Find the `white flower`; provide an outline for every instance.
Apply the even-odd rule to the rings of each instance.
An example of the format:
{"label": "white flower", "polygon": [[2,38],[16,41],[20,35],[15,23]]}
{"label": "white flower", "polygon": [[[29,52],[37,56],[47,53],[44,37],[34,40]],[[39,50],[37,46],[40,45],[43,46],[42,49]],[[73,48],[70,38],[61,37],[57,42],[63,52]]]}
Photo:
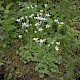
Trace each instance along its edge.
{"label": "white flower", "polygon": [[29,17],[30,18],[32,18],[31,14]]}
{"label": "white flower", "polygon": [[41,39],[38,41],[41,43],[45,42]]}
{"label": "white flower", "polygon": [[50,43],[53,44],[54,44],[54,40],[53,42]]}
{"label": "white flower", "polygon": [[40,26],[42,23],[42,21],[40,21]]}
{"label": "white flower", "polygon": [[27,23],[25,27],[29,27],[29,23],[28,25]]}
{"label": "white flower", "polygon": [[33,9],[35,7],[30,7]]}
{"label": "white flower", "polygon": [[43,20],[46,20],[46,18],[43,18]]}
{"label": "white flower", "polygon": [[25,21],[23,24],[22,22],[22,26],[26,26],[26,25]]}
{"label": "white flower", "polygon": [[39,43],[39,40],[36,40],[37,43]]}
{"label": "white flower", "polygon": [[41,39],[36,41],[42,43],[46,41],[46,39]]}
{"label": "white flower", "polygon": [[40,17],[39,16],[39,20],[43,20],[41,21],[46,20],[46,18]]}
{"label": "white flower", "polygon": [[41,17],[37,16],[39,17],[34,17],[34,19],[40,20],[44,21],[42,20],[46,20],[46,18]]}
{"label": "white flower", "polygon": [[20,19],[15,20],[18,22],[20,22]]}
{"label": "white flower", "polygon": [[40,24],[41,23],[37,22],[36,21],[35,26],[40,26]]}
{"label": "white flower", "polygon": [[42,13],[38,13],[42,16],[44,14]]}
{"label": "white flower", "polygon": [[25,16],[26,19],[28,19],[28,16]]}
{"label": "white flower", "polygon": [[31,18],[35,15],[33,14],[32,14],[28,17]]}
{"label": "white flower", "polygon": [[48,14],[50,13],[46,14],[47,17],[51,16]]}
{"label": "white flower", "polygon": [[46,41],[46,39],[40,39],[39,42],[42,43]]}
{"label": "white flower", "polygon": [[23,24],[22,22],[22,28],[26,27],[30,27],[28,26],[30,25],[24,22]]}
{"label": "white flower", "polygon": [[59,22],[60,25],[61,23],[61,25],[65,23],[61,22]]}
{"label": "white flower", "polygon": [[27,7],[28,10],[30,7]]}
{"label": "white flower", "polygon": [[32,24],[28,24],[31,26],[32,26]]}
{"label": "white flower", "polygon": [[38,31],[43,31],[43,29],[41,28],[39,28]]}
{"label": "white flower", "polygon": [[46,9],[48,5],[46,4],[44,4],[44,5]]}
{"label": "white flower", "polygon": [[37,5],[33,5],[36,7],[37,7]]}
{"label": "white flower", "polygon": [[58,26],[61,27],[61,25]]}
{"label": "white flower", "polygon": [[20,38],[22,38],[22,35],[17,36]]}
{"label": "white flower", "polygon": [[32,9],[35,8],[31,5],[30,5]]}
{"label": "white flower", "polygon": [[33,18],[39,20],[39,17],[35,17]]}
{"label": "white flower", "polygon": [[58,22],[57,18],[56,20],[55,18],[54,22]]}
{"label": "white flower", "polygon": [[37,33],[37,31],[34,31],[34,33]]}
{"label": "white flower", "polygon": [[55,40],[54,40],[50,43],[53,44],[54,44]]}
{"label": "white flower", "polygon": [[31,5],[30,5],[31,7],[33,6]]}
{"label": "white flower", "polygon": [[37,13],[38,18],[39,17],[39,13]]}
{"label": "white flower", "polygon": [[19,19],[23,20],[25,18],[23,16]]}
{"label": "white flower", "polygon": [[28,32],[27,28],[25,31],[26,32]]}
{"label": "white flower", "polygon": [[33,38],[33,40],[37,41],[39,39],[37,38]]}
{"label": "white flower", "polygon": [[34,17],[35,20],[37,17]]}
{"label": "white flower", "polygon": [[43,12],[43,10],[40,10],[40,12]]}
{"label": "white flower", "polygon": [[48,44],[48,47],[50,47],[50,44]]}
{"label": "white flower", "polygon": [[35,25],[36,27],[41,25],[42,21],[38,22],[36,22]]}
{"label": "white flower", "polygon": [[38,38],[33,38],[33,40],[39,43],[42,43],[46,41],[46,39],[39,39],[38,41]]}
{"label": "white flower", "polygon": [[47,39],[43,39],[44,43],[46,40]]}
{"label": "white flower", "polygon": [[29,19],[27,19],[26,22],[29,23]]}
{"label": "white flower", "polygon": [[60,45],[60,42],[56,42],[57,45]]}
{"label": "white flower", "polygon": [[54,47],[57,52],[59,49],[59,48],[60,47],[56,46]]}
{"label": "white flower", "polygon": [[60,25],[60,24],[59,20],[57,23]]}
{"label": "white flower", "polygon": [[48,28],[51,26],[47,24],[45,25],[47,29]]}

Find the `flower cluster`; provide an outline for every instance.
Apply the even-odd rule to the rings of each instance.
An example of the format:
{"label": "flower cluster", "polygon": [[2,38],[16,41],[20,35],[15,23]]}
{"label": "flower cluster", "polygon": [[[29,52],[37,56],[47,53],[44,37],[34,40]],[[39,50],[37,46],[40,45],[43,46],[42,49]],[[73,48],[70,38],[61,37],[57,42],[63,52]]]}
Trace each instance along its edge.
{"label": "flower cluster", "polygon": [[65,24],[63,22],[59,22],[59,21],[60,20],[56,19],[53,21],[56,22],[59,26],[60,28],[61,26],[61,25]]}
{"label": "flower cluster", "polygon": [[35,20],[39,20],[44,21],[47,19],[42,17],[41,17],[37,16],[39,17],[34,17]]}
{"label": "flower cluster", "polygon": [[48,43],[48,47],[49,47],[54,44],[56,43],[56,46],[54,47],[57,52],[59,49],[60,42],[58,42],[54,40],[49,44]]}
{"label": "flower cluster", "polygon": [[[56,46],[54,48],[57,52],[59,49],[60,42],[58,42],[54,40],[49,44],[48,45],[49,48],[50,46],[56,43]],[[43,43],[47,40],[45,39],[33,38],[34,41],[42,44]]]}
{"label": "flower cluster", "polygon": [[31,5],[26,8],[28,9],[32,8],[32,9],[38,6],[36,5]]}
{"label": "flower cluster", "polygon": [[[46,13],[46,15],[45,16],[43,16],[43,12],[45,11],[42,9],[38,12],[30,14],[29,16],[26,15],[26,16],[22,16],[16,20],[18,23],[20,22],[22,24],[22,28],[26,27],[26,29],[25,32],[28,32],[28,27],[30,27],[30,26],[34,27],[35,29],[34,29],[34,33],[37,33],[39,31],[39,32],[42,32],[44,30],[43,27],[41,27],[42,23],[47,20],[48,17],[50,17],[50,14],[49,13]],[[30,5],[30,7],[28,6],[27,8],[29,9],[31,7],[31,8],[37,7],[37,5],[34,5],[34,6],[33,5]],[[46,28],[49,28],[50,26],[49,24],[45,24],[45,26]],[[30,19],[32,19],[33,18],[34,19],[34,24],[31,23]],[[49,6],[47,4],[44,4],[44,6],[45,8]],[[35,30],[37,28],[37,30]],[[33,26],[32,26],[33,25]],[[35,26],[35,27],[34,27]]]}
{"label": "flower cluster", "polygon": [[42,44],[43,43],[47,40],[45,39],[33,38],[33,40],[37,42]]}
{"label": "flower cluster", "polygon": [[[34,38],[32,37],[34,41],[40,44],[44,43],[48,40],[46,39],[42,39],[41,36],[38,36],[38,38],[35,38],[35,35],[40,34],[42,34],[47,31],[46,30],[50,31],[49,30],[51,29],[48,29],[52,27],[53,26],[49,24],[49,21],[47,21],[48,17],[49,19],[51,15],[47,12],[45,12],[46,7],[47,9],[48,7],[48,5],[46,4],[44,4],[45,9],[44,9],[40,9],[39,11],[35,13],[31,13],[30,15],[26,15],[21,17],[16,20],[19,24],[19,22],[23,25],[20,27],[24,28],[26,33],[29,34],[27,33],[31,31],[29,30],[32,30],[31,34],[32,32],[32,35],[30,34],[31,37],[33,34]],[[56,42],[54,39],[53,41],[48,44],[47,43],[48,47],[49,47],[54,44],[55,45],[54,48],[57,52],[59,50],[59,46],[57,45],[60,45],[60,42]],[[56,19],[53,21],[55,22],[60,26],[64,24],[63,22],[59,22],[59,21],[60,20]],[[37,5],[32,6],[34,5],[30,5],[30,7],[28,6],[27,8],[29,9],[31,6],[32,10],[34,7],[37,7]],[[22,38],[22,35],[17,36],[20,38]],[[37,34],[34,34],[35,33]]]}

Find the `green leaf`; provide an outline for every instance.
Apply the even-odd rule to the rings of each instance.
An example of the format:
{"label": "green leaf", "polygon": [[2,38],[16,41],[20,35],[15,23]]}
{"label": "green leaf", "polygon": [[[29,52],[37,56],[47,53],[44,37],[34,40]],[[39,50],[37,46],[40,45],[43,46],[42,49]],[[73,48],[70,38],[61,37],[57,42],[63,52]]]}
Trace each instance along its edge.
{"label": "green leaf", "polygon": [[4,11],[4,8],[2,7],[0,7],[0,11]]}
{"label": "green leaf", "polygon": [[13,74],[9,73],[7,80],[12,80],[12,75]]}
{"label": "green leaf", "polygon": [[0,62],[0,66],[3,65],[5,64],[2,62]]}
{"label": "green leaf", "polygon": [[42,79],[44,76],[44,74],[39,74],[39,75]]}
{"label": "green leaf", "polygon": [[16,51],[17,56],[19,53],[19,51]]}
{"label": "green leaf", "polygon": [[9,10],[13,5],[12,1],[11,3],[6,6],[6,10]]}
{"label": "green leaf", "polygon": [[60,80],[64,80],[64,78],[62,77],[60,77]]}
{"label": "green leaf", "polygon": [[3,44],[3,48],[6,48],[7,46],[7,44]]}
{"label": "green leaf", "polygon": [[49,25],[53,23],[53,21],[49,18],[47,18],[47,21]]}
{"label": "green leaf", "polygon": [[7,13],[5,16],[4,14],[4,18],[7,19],[8,17]]}
{"label": "green leaf", "polygon": [[4,13],[5,14],[9,14],[10,11],[9,10],[5,10]]}

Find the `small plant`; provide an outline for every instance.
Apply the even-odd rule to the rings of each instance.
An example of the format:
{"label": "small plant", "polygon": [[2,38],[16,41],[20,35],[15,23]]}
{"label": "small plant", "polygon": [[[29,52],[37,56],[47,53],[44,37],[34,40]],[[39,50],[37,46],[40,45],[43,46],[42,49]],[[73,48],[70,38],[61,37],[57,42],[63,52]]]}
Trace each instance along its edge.
{"label": "small plant", "polygon": [[[27,6],[25,10],[22,12],[30,13],[25,15],[26,16],[21,16],[20,18],[16,19],[16,21],[19,27],[20,35],[18,35],[18,38],[23,39],[27,38],[27,43],[25,47],[20,48],[20,52],[19,55],[20,55],[22,60],[30,62],[28,61],[34,61],[36,64],[35,70],[39,72],[40,77],[44,77],[45,73],[46,74],[50,76],[52,76],[54,74],[59,72],[59,70],[58,66],[60,63],[62,59],[61,55],[59,54],[60,46],[60,40],[54,36],[58,35],[56,34],[59,32],[63,29],[64,25],[64,23],[59,21],[58,19],[51,19],[51,15],[49,14],[47,10],[48,8],[48,4],[44,4],[43,7],[38,7],[37,5],[33,5]],[[54,26],[55,23],[55,28]]]}
{"label": "small plant", "polygon": [[[35,71],[39,72],[39,76],[43,78],[45,75],[46,74],[50,76],[51,77],[56,74],[59,73],[60,69],[59,65],[63,59],[63,57],[69,58],[64,54],[70,55],[68,54],[73,55],[73,52],[79,47],[80,43],[80,32],[71,27],[74,23],[77,23],[77,17],[74,17],[75,13],[72,18],[71,16],[72,21],[71,21],[69,16],[72,15],[72,11],[68,16],[69,11],[73,10],[74,11],[72,7],[70,8],[68,8],[68,14],[67,11],[67,7],[68,1],[63,0],[62,2],[54,4],[54,3],[50,1],[50,3],[48,0],[48,3],[44,4],[45,1],[39,4],[39,2],[38,1],[38,5],[34,3],[33,4],[24,2],[16,2],[17,5],[13,5],[15,4],[13,3],[8,4],[6,7],[2,7],[0,4],[1,7],[0,10],[2,12],[0,18],[1,18],[0,21],[0,48],[7,48],[11,46],[11,42],[15,40],[16,42],[18,41],[22,42],[24,41],[25,43],[26,44],[21,47],[20,48],[18,52],[17,50],[17,54],[21,57],[21,60],[25,63],[32,61],[33,62],[36,64],[35,69]],[[9,76],[10,76],[9,79],[13,78],[12,77],[11,73]],[[68,22],[72,22],[71,23],[69,26]],[[63,80],[63,77],[59,78],[62,80]],[[66,10],[65,8],[66,6]]]}
{"label": "small plant", "polygon": [[[62,52],[66,53],[65,52],[65,51],[68,52],[66,48],[68,47],[69,52],[70,51],[72,51],[72,49],[69,49],[73,44],[71,39],[75,37],[73,35],[70,39],[69,35],[71,34],[69,30],[72,30],[71,29],[71,28],[69,29],[69,28],[66,24],[59,19],[61,18],[55,18],[55,16],[53,17],[48,11],[48,4],[44,4],[39,6],[37,5],[33,5],[25,6],[25,8],[21,9],[24,14],[25,12],[25,14],[21,16],[16,19],[17,24],[15,25],[18,27],[19,33],[18,38],[20,38],[22,40],[27,40],[27,42],[25,46],[21,47],[19,52],[16,53],[20,55],[22,60],[28,62],[32,61],[36,63],[35,71],[39,72],[40,77],[42,77],[43,78],[45,74],[46,74],[52,77],[53,75],[54,74],[59,73],[59,67],[58,67],[62,60]],[[75,41],[74,39],[73,41]]]}

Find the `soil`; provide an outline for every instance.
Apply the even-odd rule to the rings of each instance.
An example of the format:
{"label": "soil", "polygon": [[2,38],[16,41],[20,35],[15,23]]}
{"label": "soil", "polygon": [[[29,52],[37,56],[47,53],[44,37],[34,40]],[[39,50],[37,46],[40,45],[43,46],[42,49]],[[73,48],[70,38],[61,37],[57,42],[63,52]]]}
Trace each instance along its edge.
{"label": "soil", "polygon": [[80,66],[75,66],[74,72],[75,74],[75,78],[76,80],[80,80]]}
{"label": "soil", "polygon": [[20,57],[20,55],[19,57],[16,53],[16,49],[17,51],[21,45],[22,47],[23,43],[22,41],[18,43],[17,44],[17,40],[16,40],[11,44],[11,48],[7,50],[5,50],[5,56],[3,58],[5,62],[5,64],[1,66],[0,67],[0,80],[59,80],[59,77],[63,75],[64,73],[64,66],[65,66],[63,61],[59,66],[63,67],[62,68],[61,71],[62,72],[56,75],[52,78],[51,78],[48,76],[46,74],[44,78],[40,78],[38,72],[37,72],[33,69],[35,69],[34,66],[35,68],[35,63],[31,62],[30,62],[26,64],[23,62],[22,61]]}
{"label": "soil", "polygon": [[80,30],[80,24],[79,22],[76,26],[76,28],[79,32]]}
{"label": "soil", "polygon": [[[19,42],[19,44],[17,40],[14,40],[14,42],[12,42],[11,46],[12,47],[7,50],[5,50],[5,56],[3,56],[3,60],[5,61],[3,66],[2,64],[0,67],[0,80],[59,80],[59,77],[64,76],[62,75],[66,74],[65,64],[66,66],[66,64],[64,60],[63,60],[59,66],[60,68],[60,73],[56,75],[52,78],[51,78],[47,75],[46,74],[44,78],[40,78],[38,72],[37,72],[33,69],[35,69],[35,63],[33,62],[25,63],[21,60],[20,56],[16,54],[16,50],[18,50],[20,46],[24,45],[25,43],[22,41]],[[76,72],[74,73],[79,72],[80,68],[80,67],[76,66],[74,71]],[[76,75],[74,80],[79,80],[80,79],[79,75]]]}

